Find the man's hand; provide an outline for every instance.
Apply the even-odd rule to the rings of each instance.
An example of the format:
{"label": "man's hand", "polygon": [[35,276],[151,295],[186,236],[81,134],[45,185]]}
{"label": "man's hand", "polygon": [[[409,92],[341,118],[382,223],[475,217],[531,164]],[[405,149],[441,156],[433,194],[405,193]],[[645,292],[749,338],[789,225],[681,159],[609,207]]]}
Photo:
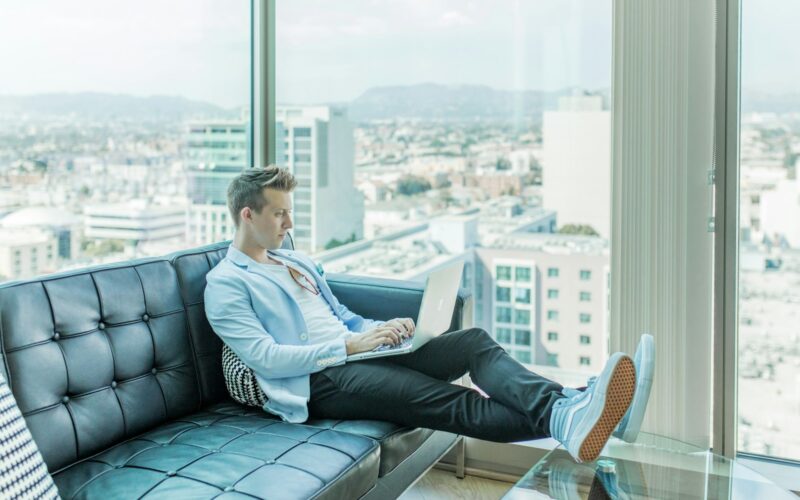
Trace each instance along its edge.
{"label": "man's hand", "polygon": [[402,337],[406,338],[412,336],[415,330],[415,326],[414,321],[410,318],[396,318],[387,322],[386,325],[390,325],[399,328]]}
{"label": "man's hand", "polygon": [[353,336],[346,340],[346,351],[348,355],[372,350],[379,346],[384,344],[395,345],[401,342],[401,338],[402,328],[387,323],[374,329],[362,334]]}

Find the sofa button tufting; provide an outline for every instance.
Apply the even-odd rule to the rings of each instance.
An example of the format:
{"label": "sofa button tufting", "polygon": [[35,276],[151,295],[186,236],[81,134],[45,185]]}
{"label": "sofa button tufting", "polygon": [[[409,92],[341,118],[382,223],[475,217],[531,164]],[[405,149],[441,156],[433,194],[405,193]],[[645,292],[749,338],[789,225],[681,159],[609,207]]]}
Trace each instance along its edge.
{"label": "sofa button tufting", "polygon": [[156,368],[152,368],[151,373],[155,375],[157,373],[157,369]]}
{"label": "sofa button tufting", "polygon": [[230,492],[234,491],[234,490],[233,486],[227,486],[229,487],[225,487],[224,491],[226,492]]}
{"label": "sofa button tufting", "polygon": [[116,388],[117,386],[117,382],[112,380],[111,385],[112,388]]}
{"label": "sofa button tufting", "polygon": [[59,332],[55,332],[52,338],[57,341],[58,340],[60,339],[60,335]]}
{"label": "sofa button tufting", "polygon": [[99,330],[104,330],[106,325],[105,324],[104,322],[99,322],[98,327]]}
{"label": "sofa button tufting", "polygon": [[171,470],[166,473],[167,476],[171,477],[176,475],[176,471],[173,471]]}
{"label": "sofa button tufting", "polygon": [[149,321],[150,317],[146,312],[142,317],[142,320],[146,322],[147,321]]}
{"label": "sofa button tufting", "polygon": [[63,396],[62,398],[62,402],[63,404],[67,404],[70,400],[71,399],[67,396]]}

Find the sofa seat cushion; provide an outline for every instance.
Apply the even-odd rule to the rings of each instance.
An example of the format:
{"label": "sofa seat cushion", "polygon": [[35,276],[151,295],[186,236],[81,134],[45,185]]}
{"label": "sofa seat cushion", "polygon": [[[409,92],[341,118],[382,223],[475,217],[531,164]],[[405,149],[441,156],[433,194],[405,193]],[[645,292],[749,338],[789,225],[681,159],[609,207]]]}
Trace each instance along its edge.
{"label": "sofa seat cushion", "polygon": [[250,409],[231,403],[223,403],[209,407],[202,411],[170,422],[73,465],[55,474],[54,478],[62,498],[205,498],[249,495],[258,498],[359,498],[377,482],[380,455],[378,442],[367,437],[330,428],[285,423],[258,409]]}
{"label": "sofa seat cushion", "polygon": [[309,419],[304,425],[317,427],[356,434],[372,438],[380,443],[380,464],[379,477],[382,477],[393,470],[423,444],[434,431],[426,428],[410,428],[383,421],[367,420],[343,420],[321,419]]}

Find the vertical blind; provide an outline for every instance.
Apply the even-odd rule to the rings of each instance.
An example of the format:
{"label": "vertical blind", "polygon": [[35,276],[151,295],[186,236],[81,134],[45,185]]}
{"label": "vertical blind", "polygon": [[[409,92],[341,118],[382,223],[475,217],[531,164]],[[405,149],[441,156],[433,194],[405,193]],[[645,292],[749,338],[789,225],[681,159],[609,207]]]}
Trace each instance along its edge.
{"label": "vertical blind", "polygon": [[713,201],[708,172],[713,168],[715,4],[713,0],[615,0],[613,18],[612,137],[612,265],[610,350],[633,353],[641,333],[650,332],[656,339],[657,365],[644,430],[703,446],[710,444],[712,385],[712,301],[713,235],[709,230]]}

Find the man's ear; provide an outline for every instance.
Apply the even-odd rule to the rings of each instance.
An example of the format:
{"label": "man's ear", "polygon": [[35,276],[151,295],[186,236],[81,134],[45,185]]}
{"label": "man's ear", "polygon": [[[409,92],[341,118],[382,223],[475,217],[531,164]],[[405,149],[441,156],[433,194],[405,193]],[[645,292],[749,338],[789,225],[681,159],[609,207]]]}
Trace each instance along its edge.
{"label": "man's ear", "polygon": [[251,207],[244,207],[240,212],[240,220],[244,221],[245,220],[252,220],[252,212],[250,208]]}

